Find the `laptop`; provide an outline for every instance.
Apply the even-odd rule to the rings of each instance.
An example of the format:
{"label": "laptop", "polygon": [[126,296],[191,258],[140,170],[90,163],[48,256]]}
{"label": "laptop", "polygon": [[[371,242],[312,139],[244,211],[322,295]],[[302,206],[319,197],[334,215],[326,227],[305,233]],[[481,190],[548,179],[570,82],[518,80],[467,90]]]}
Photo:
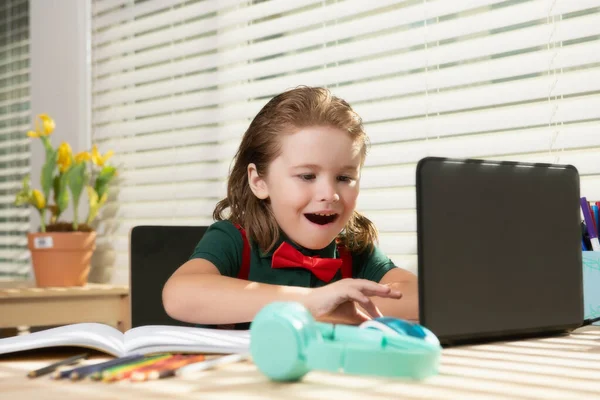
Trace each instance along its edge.
{"label": "laptop", "polygon": [[582,262],[578,172],[573,166],[430,157],[419,161],[416,173],[420,323],[432,330],[445,345],[557,334],[570,331],[582,325],[583,317]]}
{"label": "laptop", "polygon": [[188,260],[197,244],[207,230],[207,226],[137,226],[132,229],[130,237],[130,294],[132,327],[147,325],[169,325],[190,326],[194,325],[175,320],[167,315],[162,304],[162,289],[169,277],[183,264]]}

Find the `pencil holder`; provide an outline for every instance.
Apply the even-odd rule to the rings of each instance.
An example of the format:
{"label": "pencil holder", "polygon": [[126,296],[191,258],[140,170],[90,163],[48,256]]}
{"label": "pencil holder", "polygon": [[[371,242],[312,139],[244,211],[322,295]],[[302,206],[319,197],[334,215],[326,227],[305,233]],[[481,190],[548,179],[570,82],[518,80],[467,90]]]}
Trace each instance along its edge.
{"label": "pencil holder", "polygon": [[[584,316],[586,319],[593,318],[600,316],[600,251],[582,251],[583,271],[584,301]],[[593,325],[600,325],[599,321]]]}

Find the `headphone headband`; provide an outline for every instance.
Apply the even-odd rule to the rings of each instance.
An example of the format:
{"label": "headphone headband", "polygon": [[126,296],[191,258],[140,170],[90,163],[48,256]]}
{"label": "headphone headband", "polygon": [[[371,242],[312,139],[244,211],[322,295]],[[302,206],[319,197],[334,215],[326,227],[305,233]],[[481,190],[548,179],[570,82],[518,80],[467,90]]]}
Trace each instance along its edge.
{"label": "headphone headband", "polygon": [[274,302],[264,307],[257,315],[251,325],[251,351],[254,362],[263,373],[275,380],[295,380],[300,378],[312,369],[368,375],[392,377],[406,377],[421,379],[437,373],[441,351],[439,344],[429,342],[420,338],[345,325],[334,325],[315,322],[311,314],[299,303]]}

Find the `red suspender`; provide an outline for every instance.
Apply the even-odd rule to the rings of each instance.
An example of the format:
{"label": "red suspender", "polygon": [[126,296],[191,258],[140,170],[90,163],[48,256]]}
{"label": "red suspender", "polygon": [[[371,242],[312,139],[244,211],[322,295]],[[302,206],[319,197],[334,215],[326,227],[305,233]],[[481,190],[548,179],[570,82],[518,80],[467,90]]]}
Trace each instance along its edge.
{"label": "red suspender", "polygon": [[242,238],[243,243],[242,258],[242,262],[240,270],[238,274],[238,278],[241,279],[247,280],[249,275],[250,263],[250,257],[251,255],[250,248],[246,234],[245,230],[239,225],[235,224],[236,228],[240,231]]}
{"label": "red suspender", "polygon": [[342,265],[341,269],[342,275],[342,279],[351,278],[353,277],[352,260],[352,255],[346,248],[343,244],[339,243],[337,247],[338,247],[338,251],[342,259]]}
{"label": "red suspender", "polygon": [[[240,270],[237,278],[247,280],[249,275],[251,251],[245,230],[239,225],[235,224],[236,228],[240,231],[243,243],[242,258],[242,262]],[[352,254],[347,250],[343,244],[338,244],[337,248],[342,260],[342,265],[341,269],[342,275],[342,279],[353,277],[352,262]]]}

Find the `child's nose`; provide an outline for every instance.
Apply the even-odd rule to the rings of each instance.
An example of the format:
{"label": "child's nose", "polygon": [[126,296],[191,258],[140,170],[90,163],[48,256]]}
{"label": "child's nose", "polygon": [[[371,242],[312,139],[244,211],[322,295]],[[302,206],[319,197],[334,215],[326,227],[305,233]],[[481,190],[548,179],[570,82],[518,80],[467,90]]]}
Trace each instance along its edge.
{"label": "child's nose", "polygon": [[337,191],[336,185],[328,182],[326,184],[325,182],[320,186],[320,190],[318,194],[319,201],[330,202],[334,202],[339,201],[340,197]]}

